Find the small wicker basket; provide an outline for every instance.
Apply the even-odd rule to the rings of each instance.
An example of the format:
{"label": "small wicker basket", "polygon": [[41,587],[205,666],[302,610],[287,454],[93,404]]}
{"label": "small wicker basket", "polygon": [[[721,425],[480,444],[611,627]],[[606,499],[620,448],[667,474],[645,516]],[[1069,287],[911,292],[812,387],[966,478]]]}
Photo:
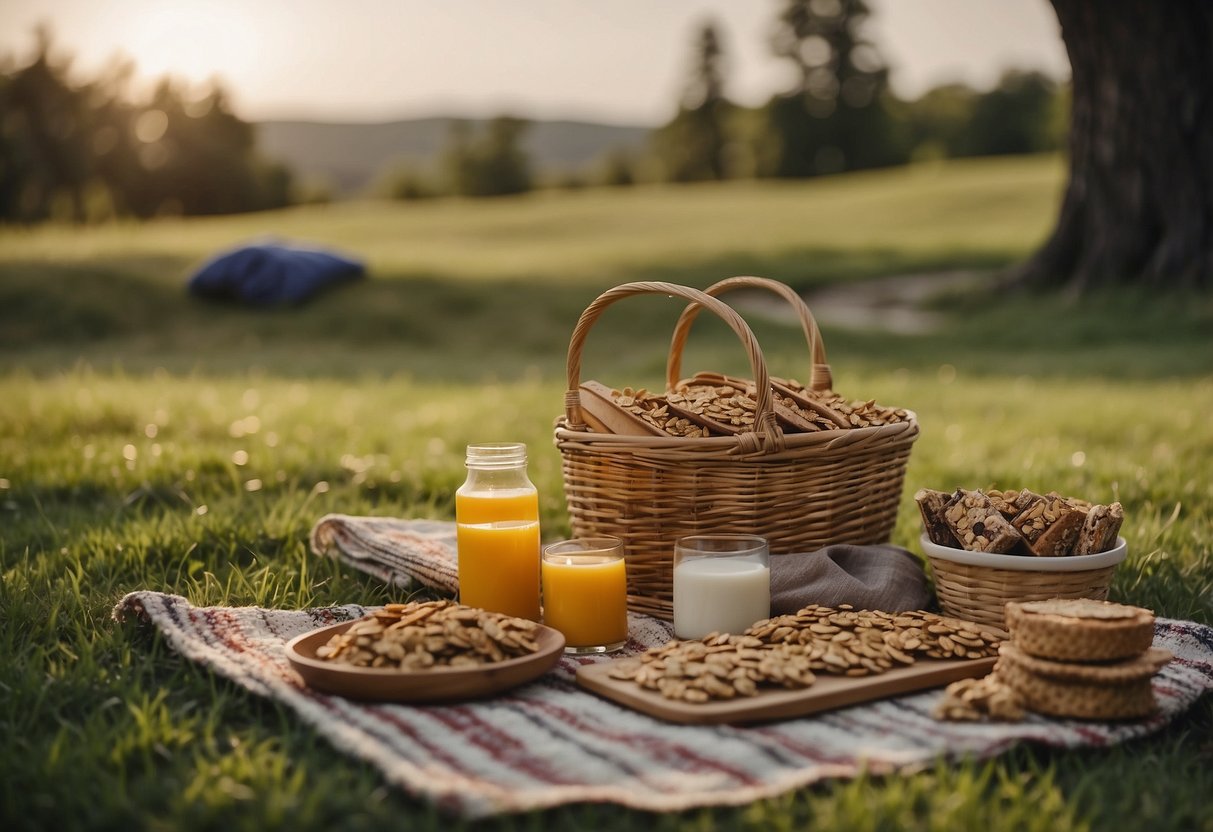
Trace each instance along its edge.
{"label": "small wicker basket", "polygon": [[1010,601],[1033,601],[1057,598],[1106,600],[1114,570],[1127,554],[1127,546],[1123,538],[1118,539],[1116,547],[1100,554],[1065,557],[1037,557],[1018,555],[997,555],[965,551],[935,544],[924,534],[919,541],[934,573],[937,595],[943,612],[952,616],[1005,629],[1005,604]]}
{"label": "small wicker basket", "polygon": [[[601,294],[582,314],[570,339],[565,414],[556,424],[555,440],[562,457],[563,484],[574,535],[612,535],[624,541],[630,609],[669,620],[672,616],[672,567],[674,542],[681,536],[706,532],[750,533],[767,537],[773,553],[807,552],[831,543],[869,544],[887,541],[896,519],[910,449],[919,432],[915,416],[896,424],[785,435],[776,422],[768,370],[761,350],[746,321],[714,295],[740,287],[772,290],[794,306],[804,330],[812,362],[809,387],[827,390],[832,383],[819,331],[808,308],[794,291],[780,282],[742,276],[718,283],[704,291],[662,282],[627,283]],[[677,297],[690,302],[675,328],[667,366],[667,383],[671,390],[679,378],[682,348],[695,316],[702,307],[722,318],[739,338],[749,358],[756,390],[755,430],[732,436],[689,438],[621,435],[592,432],[584,422],[580,394],[582,348],[590,330],[607,307],[623,299],[645,294]]]}

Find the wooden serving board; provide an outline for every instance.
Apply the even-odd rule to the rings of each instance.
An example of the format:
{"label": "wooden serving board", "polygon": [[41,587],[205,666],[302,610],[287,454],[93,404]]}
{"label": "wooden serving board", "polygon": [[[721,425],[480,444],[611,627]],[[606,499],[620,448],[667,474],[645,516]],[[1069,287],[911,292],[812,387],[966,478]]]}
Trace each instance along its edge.
{"label": "wooden serving board", "polygon": [[961,679],[984,676],[993,668],[997,657],[967,660],[921,659],[913,664],[868,677],[845,677],[820,674],[812,686],[799,690],[763,689],[755,696],[693,704],[667,699],[657,692],[644,689],[632,682],[608,677],[614,661],[584,666],[577,671],[576,680],[583,687],[610,700],[663,720],[687,724],[733,724],[763,722],[802,716],[873,700],[941,686]]}

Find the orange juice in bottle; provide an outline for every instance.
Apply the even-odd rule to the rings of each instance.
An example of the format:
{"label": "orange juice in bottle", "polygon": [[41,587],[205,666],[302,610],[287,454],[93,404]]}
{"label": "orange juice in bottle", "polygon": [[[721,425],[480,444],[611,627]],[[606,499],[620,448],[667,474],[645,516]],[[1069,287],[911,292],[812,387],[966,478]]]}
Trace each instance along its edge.
{"label": "orange juice in bottle", "polygon": [[457,543],[459,566],[459,599],[464,604],[536,621],[540,619],[540,544],[537,490],[527,476],[526,445],[519,443],[481,444],[467,446],[467,480],[456,492]]}

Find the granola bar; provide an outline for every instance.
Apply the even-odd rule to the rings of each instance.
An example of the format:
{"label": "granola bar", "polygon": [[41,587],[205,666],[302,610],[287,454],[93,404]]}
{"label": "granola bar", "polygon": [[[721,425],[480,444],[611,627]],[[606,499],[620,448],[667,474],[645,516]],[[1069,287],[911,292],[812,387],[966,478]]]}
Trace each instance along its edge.
{"label": "granola bar", "polygon": [[966,491],[958,489],[948,503],[944,513],[944,519],[953,534],[966,550],[993,553],[1008,553],[1023,543],[1023,537],[1011,523],[1006,520],[988,497],[980,491]]}
{"label": "granola bar", "polygon": [[1044,497],[1026,492],[1029,496],[1020,512],[1011,522],[1027,543],[1032,554],[1039,557],[1051,557],[1070,555],[1085,518],[1082,511],[1069,504],[1065,498],[1053,491]]}
{"label": "granola bar", "polygon": [[923,488],[919,490],[915,495],[914,499],[918,506],[922,517],[924,528],[929,539],[937,545],[960,548],[960,544],[944,519],[944,511],[950,496],[943,492]]}
{"label": "granola bar", "polygon": [[1114,502],[1110,506],[1098,505],[1092,506],[1087,512],[1072,553],[1078,555],[1095,554],[1109,550],[1115,545],[1118,533],[1123,521],[1123,508],[1119,502]]}

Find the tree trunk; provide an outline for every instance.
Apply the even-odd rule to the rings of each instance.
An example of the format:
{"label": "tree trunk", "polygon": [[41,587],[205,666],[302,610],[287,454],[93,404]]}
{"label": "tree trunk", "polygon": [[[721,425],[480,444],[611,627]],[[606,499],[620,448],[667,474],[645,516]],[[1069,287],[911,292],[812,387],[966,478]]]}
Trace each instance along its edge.
{"label": "tree trunk", "polygon": [[1015,277],[1021,284],[1033,286],[1064,286],[1079,292],[1115,284],[1134,284],[1170,290],[1213,289],[1213,4],[1207,0],[1053,0],[1072,68],[1073,105],[1069,143],[1070,179],[1053,235]]}

